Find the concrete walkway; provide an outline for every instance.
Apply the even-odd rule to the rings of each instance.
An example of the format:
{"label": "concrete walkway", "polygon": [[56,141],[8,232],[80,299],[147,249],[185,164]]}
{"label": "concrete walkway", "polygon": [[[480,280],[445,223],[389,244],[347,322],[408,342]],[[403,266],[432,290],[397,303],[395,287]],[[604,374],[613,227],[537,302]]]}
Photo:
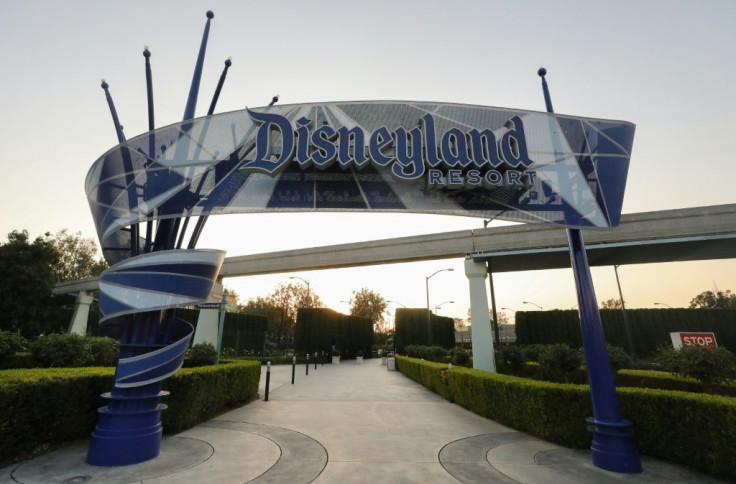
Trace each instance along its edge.
{"label": "concrete walkway", "polygon": [[374,359],[360,365],[351,360],[338,365],[311,366],[307,377],[304,364],[297,367],[295,384],[291,385],[291,366],[272,367],[269,401],[264,401],[265,366],[262,375],[260,400],[226,413],[182,433],[164,439],[160,456],[145,463],[120,467],[95,467],[85,464],[86,445],[69,446],[25,462],[0,470],[0,483],[143,483],[147,484],[232,483],[482,483],[719,483],[717,479],[653,459],[643,458],[644,473],[634,475],[616,474],[593,467],[588,451],[566,449],[505,427],[452,404],[396,372],[389,372]]}

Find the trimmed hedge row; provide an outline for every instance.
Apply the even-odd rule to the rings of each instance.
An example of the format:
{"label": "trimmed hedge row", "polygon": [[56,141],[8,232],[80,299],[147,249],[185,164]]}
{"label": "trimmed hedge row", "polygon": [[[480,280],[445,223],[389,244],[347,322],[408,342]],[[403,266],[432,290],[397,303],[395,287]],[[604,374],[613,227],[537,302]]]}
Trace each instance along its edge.
{"label": "trimmed hedge row", "polygon": [[[396,367],[405,375],[448,399],[480,415],[508,426],[565,446],[584,448],[590,446],[591,436],[586,429],[585,418],[592,416],[589,387],[585,385],[558,384],[458,367],[448,370],[447,366],[399,356]],[[617,391],[623,416],[634,423],[634,443],[640,453],[687,466],[721,477],[732,479],[736,478],[736,432],[736,398],[643,388],[619,388]]]}
{"label": "trimmed hedge row", "polygon": [[[693,309],[675,308],[673,309],[627,309],[626,313],[635,353],[640,356],[654,354],[659,346],[671,346],[670,332],[691,331],[706,331],[715,333],[718,344],[736,352],[736,310],[722,309]],[[574,310],[555,310],[551,311],[517,311],[515,333],[519,345],[565,343],[575,347],[582,347],[582,340],[578,312]],[[609,344],[628,349],[628,343],[623,322],[623,312],[619,309],[601,309],[600,313],[606,340]]]}
{"label": "trimmed hedge row", "polygon": [[[88,439],[98,420],[97,408],[105,404],[99,395],[111,389],[114,368],[88,367],[84,368],[34,369],[0,370],[0,435],[0,466],[40,453],[52,446],[67,441]],[[246,402],[257,394],[261,366],[256,362],[238,361],[214,366],[184,369],[164,381],[163,388],[171,392],[171,397],[162,400],[170,407],[162,413],[162,424],[166,433],[178,432],[210,418],[224,410]]]}
{"label": "trimmed hedge row", "polygon": [[707,393],[712,392],[718,395],[736,397],[736,384],[730,383],[715,385],[710,389],[700,381],[693,378],[675,376],[670,373],[661,371],[649,370],[622,369],[614,373],[614,379],[617,386],[624,387],[654,388],[658,389],[700,393]]}
{"label": "trimmed hedge row", "polygon": [[430,312],[430,321],[431,341],[429,341],[427,314],[427,310],[419,308],[397,308],[395,314],[395,345],[397,353],[405,353],[405,347],[411,345],[440,346],[446,349],[454,348],[455,344],[454,322],[452,318],[440,316]]}
{"label": "trimmed hedge row", "polygon": [[297,319],[294,329],[294,348],[299,354],[322,352],[331,356],[333,347],[338,351],[343,358],[354,358],[360,350],[365,354],[370,354],[374,331],[373,324],[369,318],[342,314],[328,308],[298,308]]}

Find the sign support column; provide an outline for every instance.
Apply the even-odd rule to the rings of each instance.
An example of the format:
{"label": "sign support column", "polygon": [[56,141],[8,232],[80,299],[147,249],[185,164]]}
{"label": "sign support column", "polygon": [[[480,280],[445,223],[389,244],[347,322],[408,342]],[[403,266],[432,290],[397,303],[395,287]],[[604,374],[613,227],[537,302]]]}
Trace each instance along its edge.
{"label": "sign support column", "polygon": [[[576,284],[580,321],[594,416],[585,420],[589,423],[588,429],[594,434],[591,449],[594,465],[603,469],[623,473],[636,473],[643,472],[638,454],[631,441],[633,434],[631,422],[622,419],[620,411],[604,334],[591,274],[581,230],[569,228],[567,232],[570,251],[571,262]],[[540,67],[538,74],[541,78],[546,107],[549,113],[554,113],[545,77],[546,69]]]}

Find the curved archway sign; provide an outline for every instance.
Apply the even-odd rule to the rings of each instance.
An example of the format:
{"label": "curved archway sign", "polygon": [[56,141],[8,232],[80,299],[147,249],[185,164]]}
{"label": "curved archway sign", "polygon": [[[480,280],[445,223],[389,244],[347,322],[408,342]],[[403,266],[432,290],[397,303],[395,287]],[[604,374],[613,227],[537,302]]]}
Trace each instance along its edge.
{"label": "curved archway sign", "polygon": [[109,151],[94,163],[85,186],[103,247],[120,246],[118,259],[129,253],[121,230],[143,221],[216,214],[270,211],[370,211],[430,213],[498,218],[522,222],[558,224],[567,227],[604,228],[618,225],[635,126],[629,123],[479,106],[439,103],[371,101],[274,106],[219,114],[175,124],[131,139]]}
{"label": "curved archway sign", "polygon": [[[96,161],[86,177],[86,191],[105,258],[112,265],[100,278],[100,322],[120,340],[120,355],[111,391],[103,395],[109,404],[99,409],[100,418],[89,445],[87,462],[94,465],[126,465],[151,459],[159,453],[161,437],[161,382],[180,368],[194,328],[174,315],[174,307],[206,301],[212,290],[224,258],[224,251],[194,249],[205,220],[212,214],[270,211],[311,211],[316,210],[414,212],[471,216],[556,225],[571,228],[606,228],[618,225],[634,133],[631,123],[501,108],[429,102],[347,102],[272,106],[213,115],[214,106],[231,61],[227,61],[207,117],[193,119],[210,21],[215,16],[209,11],[183,122],[154,130],[148,48],[144,52],[149,95],[149,132],[126,141],[106,84],[102,81],[120,143]],[[181,249],[189,217],[199,217],[186,249]],[[140,223],[147,223],[145,238],[138,232]],[[614,425],[618,422],[594,421],[594,425]]]}

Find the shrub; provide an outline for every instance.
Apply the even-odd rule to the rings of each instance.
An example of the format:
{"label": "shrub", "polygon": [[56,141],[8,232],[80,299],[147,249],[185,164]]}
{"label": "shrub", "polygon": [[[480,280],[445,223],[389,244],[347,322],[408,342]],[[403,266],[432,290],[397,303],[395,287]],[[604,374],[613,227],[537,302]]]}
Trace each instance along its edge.
{"label": "shrub", "polygon": [[118,358],[118,346],[115,339],[108,337],[86,337],[85,339],[91,355],[91,361],[90,365],[95,366],[115,366]]}
{"label": "shrub", "polygon": [[194,345],[188,350],[188,354],[186,357],[186,367],[196,367],[201,366],[214,365],[217,360],[217,351],[211,343],[199,343]]}
{"label": "shrub", "polygon": [[405,348],[405,350],[408,356],[421,359],[438,362],[442,362],[449,355],[448,350],[440,346],[410,345]]}
{"label": "shrub", "polygon": [[93,359],[89,346],[86,341],[86,337],[75,334],[51,334],[40,337],[30,345],[30,351],[33,358],[40,367],[79,367],[88,366],[92,363]]}
{"label": "shrub", "polygon": [[633,368],[634,364],[633,360],[627,352],[620,347],[610,345],[607,345],[608,354],[610,361],[611,367],[614,372],[621,369],[625,369]]}
{"label": "shrub", "polygon": [[467,349],[457,346],[450,351],[450,355],[452,356],[452,360],[453,364],[461,366],[466,366],[470,363],[471,359],[470,360],[471,353]]}
{"label": "shrub", "polygon": [[570,372],[576,370],[582,365],[583,359],[579,351],[571,348],[565,344],[554,344],[552,345],[547,345],[542,351],[539,358],[539,363],[541,368],[547,370],[566,372]]}
{"label": "shrub", "polygon": [[30,345],[31,356],[35,364],[41,367],[73,367],[96,366],[113,366],[117,363],[118,351],[116,340],[108,337],[93,337],[74,334],[51,334],[40,337]]}
{"label": "shrub", "polygon": [[522,355],[525,361],[530,361],[539,362],[540,356],[546,345],[538,344],[529,345],[523,346],[521,348]]}
{"label": "shrub", "polygon": [[688,376],[700,380],[709,386],[731,380],[736,379],[736,356],[724,348],[713,348],[696,345],[685,345],[678,349],[664,347],[659,350],[655,361],[665,369],[676,375]]}
{"label": "shrub", "polygon": [[13,356],[17,353],[26,351],[28,343],[26,339],[19,334],[8,331],[0,331],[0,360],[4,360]]}
{"label": "shrub", "polygon": [[499,372],[503,373],[518,374],[525,363],[521,349],[515,345],[508,345],[504,344],[499,346],[496,352],[496,363]]}

